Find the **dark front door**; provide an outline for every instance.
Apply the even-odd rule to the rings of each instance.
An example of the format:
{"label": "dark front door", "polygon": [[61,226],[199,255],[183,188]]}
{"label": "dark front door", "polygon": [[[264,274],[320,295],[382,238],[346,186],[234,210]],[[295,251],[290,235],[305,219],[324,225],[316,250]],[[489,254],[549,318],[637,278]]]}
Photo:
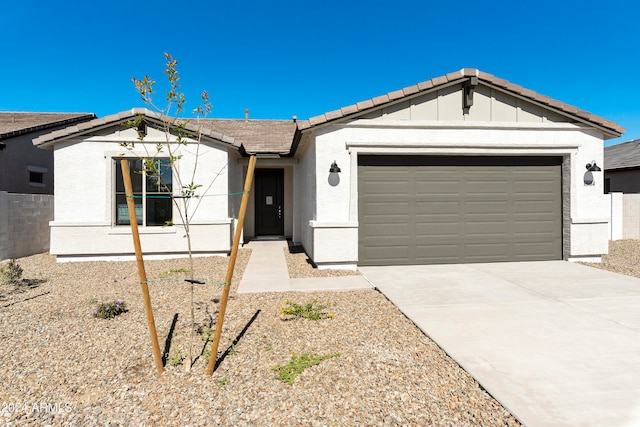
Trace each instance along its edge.
{"label": "dark front door", "polygon": [[284,235],[284,174],[282,169],[262,169],[256,170],[255,183],[256,229],[256,235]]}

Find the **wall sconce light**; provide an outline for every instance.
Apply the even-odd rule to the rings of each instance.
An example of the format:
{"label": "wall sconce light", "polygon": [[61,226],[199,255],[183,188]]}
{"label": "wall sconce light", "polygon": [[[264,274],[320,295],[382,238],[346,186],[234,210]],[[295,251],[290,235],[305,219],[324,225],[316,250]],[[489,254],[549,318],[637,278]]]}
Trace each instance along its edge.
{"label": "wall sconce light", "polygon": [[586,170],[589,172],[599,172],[603,170],[596,164],[595,160],[594,159],[591,163],[587,163],[586,166]]}
{"label": "wall sconce light", "polygon": [[0,151],[6,148],[6,144],[2,142],[0,142]]}
{"label": "wall sconce light", "polygon": [[595,181],[592,172],[599,172],[603,170],[596,164],[595,159],[591,162],[586,164],[586,171],[584,175],[583,180],[585,185],[590,186],[595,185]]}
{"label": "wall sconce light", "polygon": [[334,159],[334,161],[330,167],[328,179],[328,183],[333,187],[336,187],[340,182],[340,176],[337,174],[341,172],[341,170]]}
{"label": "wall sconce light", "polygon": [[341,170],[338,166],[335,160],[333,160],[335,161],[331,164],[329,172],[332,173],[340,173],[341,171]]}

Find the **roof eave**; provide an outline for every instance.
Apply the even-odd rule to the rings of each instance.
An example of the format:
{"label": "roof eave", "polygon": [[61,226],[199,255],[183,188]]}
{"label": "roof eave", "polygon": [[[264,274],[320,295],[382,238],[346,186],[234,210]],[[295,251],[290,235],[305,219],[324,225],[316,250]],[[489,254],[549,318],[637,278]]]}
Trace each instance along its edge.
{"label": "roof eave", "polygon": [[525,88],[476,69],[464,67],[461,71],[455,72],[395,91],[330,112],[298,122],[298,130],[303,133],[323,128],[333,124],[350,120],[371,112],[438,90],[454,85],[475,77],[485,85],[532,103],[603,132],[605,139],[619,137],[625,132],[624,128],[603,118]]}
{"label": "roof eave", "polygon": [[[172,130],[176,128],[175,124],[167,120],[159,114],[147,109],[134,108],[134,109],[79,124],[75,126],[66,128],[34,139],[33,143],[40,148],[47,149],[51,148],[56,144],[68,140],[76,138],[117,125],[122,125],[128,121],[137,118],[142,115],[146,123],[154,125],[155,128],[164,129],[165,124],[170,124]],[[236,143],[234,138],[200,126],[188,124],[184,127],[188,132],[198,133],[206,141],[225,145],[240,150],[240,145]]]}
{"label": "roof eave", "polygon": [[0,135],[0,140],[5,140],[24,135],[35,132],[69,124],[89,121],[98,117],[93,113],[78,113],[80,114],[76,117],[66,119],[26,128],[15,131],[7,132]]}
{"label": "roof eave", "polygon": [[[312,129],[316,130],[324,128],[340,122],[348,121],[368,113],[395,105],[420,96],[458,84],[466,80],[468,76],[459,76],[458,78],[445,81],[437,85],[428,83],[438,79],[435,79],[412,86],[377,97],[370,100],[361,102],[305,120],[298,121],[298,130],[302,133],[306,133]],[[408,93],[399,97],[400,93]],[[380,101],[386,97],[387,101]]]}
{"label": "roof eave", "polygon": [[[483,83],[487,86],[538,106],[542,108],[589,126],[598,130],[609,136],[607,139],[620,137],[624,133],[625,129],[610,122],[614,127],[608,127],[598,122],[582,117],[581,116],[585,116],[598,117],[584,111],[576,108],[577,113],[571,113],[553,106],[555,104],[568,105],[544,96],[536,94],[541,99],[545,98],[549,100],[548,102],[544,102],[533,97],[525,96],[518,92],[510,90],[494,84],[487,80],[483,80]],[[580,115],[576,114],[581,113]]]}
{"label": "roof eave", "polygon": [[623,171],[636,170],[640,169],[640,164],[633,166],[620,166],[608,168],[606,166],[603,168],[605,172],[614,172]]}

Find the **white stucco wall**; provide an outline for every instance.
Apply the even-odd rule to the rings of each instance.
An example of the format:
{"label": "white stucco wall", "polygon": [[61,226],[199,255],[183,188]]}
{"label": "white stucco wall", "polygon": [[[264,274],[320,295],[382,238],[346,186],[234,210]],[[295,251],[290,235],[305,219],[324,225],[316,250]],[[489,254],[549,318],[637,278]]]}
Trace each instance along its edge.
{"label": "white stucco wall", "polygon": [[[56,254],[60,260],[71,260],[75,258],[132,255],[134,251],[129,226],[115,226],[113,198],[115,177],[114,157],[143,157],[155,152],[156,142],[164,142],[165,134],[148,127],[148,133],[144,143],[137,142],[133,153],[121,146],[120,142],[135,140],[135,132],[131,129],[114,128],[99,134],[56,144],[54,149],[56,177],[55,216],[51,224],[51,253]],[[203,253],[224,253],[230,249],[232,219],[229,215],[229,164],[235,161],[236,154],[225,147],[203,143],[199,147],[197,171],[192,181],[203,186],[198,192],[202,195],[207,188],[206,196],[201,199],[190,199],[191,233],[194,252]],[[174,227],[140,227],[142,247],[145,253],[160,255],[178,254],[186,252],[187,246],[178,211],[174,206],[173,211]],[[178,174],[173,175],[174,194],[179,194],[180,188],[178,177],[182,178],[183,184],[190,183],[196,161],[195,144],[177,148],[175,155],[184,155],[178,162]],[[168,156],[166,150],[159,157]]]}
{"label": "white stucco wall", "polygon": [[[317,167],[316,158],[316,148],[315,137],[312,135],[304,135],[299,149],[296,153],[296,158],[298,162],[294,171],[294,211],[293,234],[293,241],[303,245],[308,255],[315,260],[315,253],[313,233],[310,222],[316,219],[316,207],[317,203],[316,178]],[[330,165],[326,167],[327,172]]]}
{"label": "white stucco wall", "polygon": [[[397,120],[357,120],[347,124],[328,126],[316,133],[314,140],[308,144],[308,149],[314,154],[317,205],[315,217],[306,225],[313,233],[314,261],[320,265],[355,265],[357,258],[358,235],[357,230],[358,213],[357,196],[357,156],[361,154],[414,154],[419,155],[560,156],[564,158],[570,173],[563,173],[564,216],[568,216],[563,223],[566,259],[597,258],[608,251],[608,230],[609,206],[603,191],[603,172],[594,172],[594,184],[589,186],[584,183],[585,165],[594,160],[598,165],[603,166],[603,135],[599,131],[577,124],[544,122],[536,123],[486,122],[444,122]],[[335,159],[341,169],[339,185],[331,185],[328,178],[330,165]],[[308,153],[305,158],[312,159]]]}
{"label": "white stucco wall", "polygon": [[610,199],[610,210],[611,214],[609,228],[609,240],[619,240],[623,238],[623,233],[624,229],[623,224],[623,216],[624,208],[623,197],[623,193],[609,193],[608,195]]}

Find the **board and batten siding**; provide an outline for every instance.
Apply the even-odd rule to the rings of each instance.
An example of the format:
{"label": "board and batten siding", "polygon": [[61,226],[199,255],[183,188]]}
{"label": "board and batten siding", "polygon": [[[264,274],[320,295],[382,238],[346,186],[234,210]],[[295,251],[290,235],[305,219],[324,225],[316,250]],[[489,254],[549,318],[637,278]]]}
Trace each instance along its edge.
{"label": "board and batten siding", "polygon": [[383,108],[362,118],[374,120],[453,121],[511,122],[516,123],[555,122],[568,122],[567,118],[561,115],[542,108],[534,104],[507,94],[486,86],[476,86],[473,97],[473,106],[465,113],[462,107],[461,84],[457,84]]}

